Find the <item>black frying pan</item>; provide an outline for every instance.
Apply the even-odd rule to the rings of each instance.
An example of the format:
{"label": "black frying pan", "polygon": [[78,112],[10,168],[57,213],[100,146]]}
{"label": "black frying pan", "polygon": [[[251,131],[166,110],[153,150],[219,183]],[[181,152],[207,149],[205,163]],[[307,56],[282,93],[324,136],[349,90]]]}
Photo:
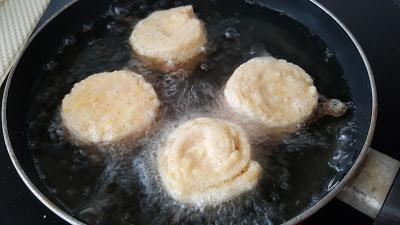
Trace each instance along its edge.
{"label": "black frying pan", "polygon": [[[81,215],[89,207],[74,199],[67,189],[68,185],[83,187],[77,191],[88,192],[85,198],[90,199],[96,198],[91,195],[94,189],[85,189],[94,178],[101,175],[104,168],[95,166],[94,170],[79,170],[69,179],[70,170],[65,169],[73,166],[71,155],[80,152],[79,147],[54,139],[51,121],[57,120],[56,112],[64,95],[68,93],[74,83],[93,73],[124,68],[136,70],[126,41],[134,22],[155,10],[185,4],[193,4],[196,12],[206,24],[210,38],[215,48],[205,63],[209,68],[197,68],[199,75],[189,80],[193,84],[199,79],[207,79],[214,85],[222,84],[226,79],[224,75],[229,74],[242,62],[265,51],[278,58],[283,58],[301,66],[312,76],[320,93],[327,97],[352,102],[353,106],[342,118],[325,118],[307,128],[306,135],[317,143],[289,141],[305,138],[301,134],[292,136],[285,144],[278,146],[280,153],[272,157],[273,168],[268,173],[278,177],[289,176],[288,181],[267,181],[262,183],[272,195],[260,195],[274,214],[265,213],[266,217],[260,223],[265,224],[269,222],[295,224],[305,219],[338,194],[365,157],[372,136],[376,115],[376,97],[373,77],[364,54],[353,36],[331,13],[314,1],[284,1],[280,0],[258,1],[106,1],[85,0],[76,2],[61,11],[35,32],[7,81],[3,99],[2,118],[4,137],[11,158],[24,182],[41,201],[58,215],[70,223],[79,224],[78,218],[95,224],[114,223],[125,215],[117,209],[136,204],[131,202],[100,208],[101,214]],[[236,23],[240,35],[239,40],[227,40],[221,32]],[[141,214],[130,213],[127,220],[147,221]],[[160,74],[148,72],[147,79],[157,84]],[[240,48],[225,57],[224,53],[234,45],[235,41],[239,42]],[[167,221],[173,215],[169,212],[164,215],[151,215],[158,219]],[[220,222],[218,215],[208,220],[201,218],[203,222]],[[112,195],[122,190],[115,188],[107,191]],[[240,219],[233,222],[223,218],[222,222],[241,223]],[[129,191],[123,190],[127,200],[130,199]],[[251,214],[253,209],[245,209],[245,215]],[[207,71],[213,71],[217,78],[211,77]],[[210,96],[205,95],[200,98],[210,101]],[[324,144],[318,143],[319,139],[328,139]],[[173,94],[164,99],[175,99]],[[96,201],[109,201],[100,197]],[[140,207],[132,206],[137,213]],[[351,125],[351,129],[341,129]]]}

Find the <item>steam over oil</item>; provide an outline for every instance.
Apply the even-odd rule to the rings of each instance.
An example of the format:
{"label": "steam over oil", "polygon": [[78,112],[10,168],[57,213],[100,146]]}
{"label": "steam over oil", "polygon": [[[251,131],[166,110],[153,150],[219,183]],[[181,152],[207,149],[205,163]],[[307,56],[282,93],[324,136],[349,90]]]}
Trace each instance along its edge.
{"label": "steam over oil", "polygon": [[[234,120],[243,125],[247,121],[238,121],[224,110],[221,94],[225,83],[234,70],[242,63],[253,57],[271,55],[298,64],[312,76],[319,93],[329,98],[336,98],[346,102],[351,102],[350,92],[340,67],[333,53],[310,31],[284,14],[246,2],[216,1],[167,1],[161,0],[154,3],[146,1],[117,1],[99,18],[85,22],[76,32],[66,35],[54,52],[54,56],[44,63],[42,72],[33,90],[27,130],[35,165],[44,187],[51,197],[60,207],[88,224],[279,224],[297,215],[314,204],[333,188],[346,171],[355,154],[353,138],[355,131],[352,115],[354,106],[350,104],[347,113],[341,117],[324,117],[292,134],[283,136],[278,139],[263,136],[258,129],[250,126],[245,127],[251,138],[253,155],[263,168],[263,176],[254,190],[246,193],[237,198],[219,205],[200,208],[181,204],[168,196],[161,184],[156,165],[157,152],[168,134],[182,122],[201,116]],[[61,101],[75,83],[94,73],[126,69],[142,74],[154,87],[161,101],[161,112],[154,129],[133,145],[78,146],[71,143],[62,125],[59,113]],[[135,24],[154,10],[168,8],[191,3],[199,18],[204,21],[208,34],[207,57],[200,63],[192,74],[181,71],[165,74],[145,69],[131,52],[128,42],[128,38]]]}

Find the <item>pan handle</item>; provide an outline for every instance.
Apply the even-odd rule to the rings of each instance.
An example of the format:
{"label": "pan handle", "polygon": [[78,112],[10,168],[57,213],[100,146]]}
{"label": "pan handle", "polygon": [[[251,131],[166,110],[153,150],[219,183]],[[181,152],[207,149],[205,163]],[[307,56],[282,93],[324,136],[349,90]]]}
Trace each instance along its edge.
{"label": "pan handle", "polygon": [[394,159],[371,148],[363,164],[357,174],[349,182],[338,196],[339,199],[367,215],[375,219],[374,224],[383,224],[387,225],[394,224],[400,224],[400,161]]}

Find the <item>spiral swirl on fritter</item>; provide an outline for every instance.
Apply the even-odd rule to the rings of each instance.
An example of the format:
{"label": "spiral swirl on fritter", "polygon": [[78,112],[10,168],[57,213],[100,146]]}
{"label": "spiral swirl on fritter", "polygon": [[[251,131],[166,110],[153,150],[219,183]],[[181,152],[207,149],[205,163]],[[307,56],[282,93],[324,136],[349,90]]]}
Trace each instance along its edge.
{"label": "spiral swirl on fritter", "polygon": [[256,185],[261,173],[261,166],[256,162],[251,160],[251,147],[244,131],[239,126],[229,122],[217,119],[205,118],[199,118],[189,121],[179,126],[168,138],[165,144],[159,154],[158,160],[159,172],[163,183],[169,194],[175,199],[182,202],[191,204],[200,205],[216,204],[230,199],[242,193],[251,189]]}

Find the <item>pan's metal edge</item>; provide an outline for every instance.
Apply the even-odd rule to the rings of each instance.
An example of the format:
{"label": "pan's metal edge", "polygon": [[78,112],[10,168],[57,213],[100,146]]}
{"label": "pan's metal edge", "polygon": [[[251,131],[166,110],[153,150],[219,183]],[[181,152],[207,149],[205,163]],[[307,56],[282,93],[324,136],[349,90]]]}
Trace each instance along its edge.
{"label": "pan's metal edge", "polygon": [[[64,220],[71,224],[84,225],[83,223],[61,209],[53,203],[42,193],[40,191],[32,182],[26,174],[18,161],[10,141],[7,124],[6,112],[7,98],[12,77],[15,69],[15,65],[14,65],[8,77],[6,82],[2,100],[1,119],[2,126],[2,130],[6,147],[10,158],[15,168],[22,180],[32,193],[48,208],[54,213]],[[67,4],[60,9],[55,13],[34,32],[26,43],[23,50],[18,57],[17,63],[19,61],[26,49],[32,41],[41,31],[47,24],[66,9],[80,0],[74,0]]]}
{"label": "pan's metal edge", "polygon": [[369,151],[369,146],[370,146],[375,128],[377,116],[377,106],[378,108],[376,88],[374,77],[369,63],[365,54],[360,45],[354,36],[344,24],[330,11],[322,5],[315,0],[308,0],[318,7],[331,17],[336,23],[340,25],[353,42],[362,58],[368,73],[371,87],[372,97],[372,114],[368,134],[362,150],[359,156],[355,162],[352,167],[339,184],[334,187],[332,191],[331,191],[318,202],[313,206],[295,217],[285,222],[284,225],[290,225],[297,224],[304,220],[313,214],[328,203],[330,201],[342,190],[347,183],[360,167],[366,156]]}

